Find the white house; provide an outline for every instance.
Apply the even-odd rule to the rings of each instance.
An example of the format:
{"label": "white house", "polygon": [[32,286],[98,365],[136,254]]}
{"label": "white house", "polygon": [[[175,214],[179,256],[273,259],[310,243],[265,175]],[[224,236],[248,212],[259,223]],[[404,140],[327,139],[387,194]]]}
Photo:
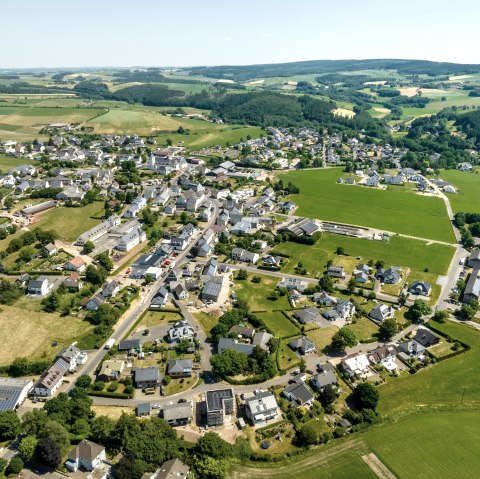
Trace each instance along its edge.
{"label": "white house", "polygon": [[105,448],[91,441],[84,439],[69,453],[67,461],[65,463],[66,468],[71,472],[75,472],[81,468],[88,471],[92,471],[102,465],[102,464],[106,459],[106,455]]}

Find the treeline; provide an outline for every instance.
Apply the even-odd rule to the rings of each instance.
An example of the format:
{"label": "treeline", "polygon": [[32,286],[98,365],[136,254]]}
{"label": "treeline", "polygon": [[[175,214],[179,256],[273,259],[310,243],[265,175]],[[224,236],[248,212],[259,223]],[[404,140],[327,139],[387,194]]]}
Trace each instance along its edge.
{"label": "treeline", "polygon": [[456,119],[455,124],[467,137],[473,139],[477,145],[480,145],[480,109],[479,109],[459,115]]}
{"label": "treeline", "polygon": [[33,94],[64,93],[71,93],[71,91],[57,87],[48,87],[40,85],[35,85],[25,82],[16,82],[10,85],[0,85],[0,94]]}

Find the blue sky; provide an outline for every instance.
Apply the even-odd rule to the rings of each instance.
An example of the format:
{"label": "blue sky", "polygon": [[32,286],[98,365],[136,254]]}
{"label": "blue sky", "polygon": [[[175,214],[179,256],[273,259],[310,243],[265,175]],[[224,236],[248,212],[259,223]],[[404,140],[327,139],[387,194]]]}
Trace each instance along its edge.
{"label": "blue sky", "polygon": [[299,0],[181,0],[83,0],[74,2],[53,0],[15,0],[1,4],[0,51],[0,68],[108,66],[173,66],[268,63],[320,59],[411,58],[468,63],[480,63],[480,31],[478,24],[480,17],[480,0]]}

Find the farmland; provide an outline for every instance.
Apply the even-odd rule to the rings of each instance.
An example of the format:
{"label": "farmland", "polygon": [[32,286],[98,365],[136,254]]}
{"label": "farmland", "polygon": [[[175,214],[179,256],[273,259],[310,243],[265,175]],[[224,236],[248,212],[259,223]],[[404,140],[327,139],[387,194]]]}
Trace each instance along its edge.
{"label": "farmland", "polygon": [[45,230],[52,230],[56,232],[61,239],[72,242],[81,234],[101,222],[103,214],[103,203],[99,202],[95,202],[82,207],[58,207],[39,215],[35,225]]}
{"label": "farmland", "polygon": [[443,201],[438,198],[407,194],[393,190],[370,189],[363,187],[346,185],[337,183],[338,178],[343,175],[341,169],[334,168],[326,170],[300,171],[293,172],[280,176],[286,182],[291,181],[300,188],[301,194],[293,195],[289,198],[299,205],[296,215],[356,225],[366,226],[423,238],[439,240],[452,243],[454,239],[453,233]]}
{"label": "farmland", "polygon": [[357,255],[362,258],[362,263],[370,260],[382,260],[387,264],[407,267],[415,271],[423,271],[427,268],[430,273],[446,274],[454,251],[451,247],[439,244],[430,244],[417,240],[396,236],[391,237],[389,242],[375,241],[337,235],[323,234],[316,244],[311,246],[287,242],[276,246],[275,251],[292,257],[283,270],[288,273],[293,273],[298,261],[303,261],[311,276],[323,271],[328,260],[332,260],[336,264],[342,261],[346,256],[339,256],[335,254],[337,247],[342,247],[355,264]]}
{"label": "farmland", "polygon": [[454,212],[465,212],[478,213],[480,210],[480,175],[473,173],[464,172],[455,170],[445,170],[441,172],[440,177],[446,181],[450,182],[460,190],[457,194],[447,196]]}

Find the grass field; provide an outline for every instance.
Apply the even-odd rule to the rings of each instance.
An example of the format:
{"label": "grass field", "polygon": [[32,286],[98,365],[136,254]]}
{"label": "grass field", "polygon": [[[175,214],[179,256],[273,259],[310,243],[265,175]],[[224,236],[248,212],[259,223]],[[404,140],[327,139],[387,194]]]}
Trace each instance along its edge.
{"label": "grass field", "polygon": [[139,322],[138,328],[148,328],[154,326],[166,324],[175,321],[183,319],[180,314],[169,312],[156,311],[148,310],[140,323]]}
{"label": "grass field", "polygon": [[299,329],[279,311],[264,313],[257,313],[256,316],[261,319],[270,330],[271,330],[275,337],[283,337],[293,335],[298,333]]}
{"label": "grass field", "polygon": [[[14,358],[23,356],[31,358],[51,358],[62,348],[70,344],[79,337],[93,329],[91,325],[79,318],[70,316],[62,317],[57,313],[46,313],[41,310],[40,300],[33,300],[26,298],[21,298],[12,306],[0,305],[0,337],[2,341],[0,348],[0,365],[10,364]],[[59,342],[55,348],[51,346],[53,340]]]}
{"label": "grass field", "polygon": [[[375,241],[337,235],[323,234],[316,244],[311,246],[287,242],[276,246],[275,251],[292,257],[283,270],[288,273],[293,273],[298,261],[302,261],[311,275],[315,276],[318,271],[322,273],[328,260],[332,260],[335,264],[346,263],[350,258],[354,264],[360,262],[366,262],[370,259],[375,260],[383,260],[386,264],[407,267],[414,271],[423,271],[427,267],[430,273],[446,274],[454,251],[452,247],[434,243],[430,244],[417,240],[393,235],[389,242]],[[338,246],[343,247],[348,257],[335,255],[335,251]],[[361,261],[356,260],[357,255],[361,257]]]}
{"label": "grass field", "polygon": [[264,275],[255,275],[261,277],[261,283],[259,284],[252,283],[251,279],[254,275],[250,273],[247,280],[235,280],[235,284],[233,288],[238,297],[247,301],[252,311],[268,311],[290,309],[290,306],[286,295],[275,300],[268,299],[269,295],[276,287],[280,279]]}
{"label": "grass field", "polygon": [[379,387],[380,398],[379,409],[380,414],[396,414],[412,408],[452,405],[480,406],[480,381],[478,381],[478,365],[480,361],[480,332],[461,325],[449,322],[444,324],[434,324],[437,328],[446,334],[469,345],[471,350],[459,355],[441,362],[432,367],[413,375],[409,375],[392,382],[387,383]]}
{"label": "grass field", "polygon": [[201,312],[193,314],[198,321],[204,332],[208,334],[213,327],[218,323],[219,317],[209,314],[202,312]]}
{"label": "grass field", "polygon": [[286,339],[280,341],[278,353],[278,366],[282,369],[289,369],[294,367],[299,364],[300,360],[295,354],[289,346],[290,339]]}
{"label": "grass field", "polygon": [[[32,161],[31,160],[27,160],[23,158],[15,158],[3,155],[0,155],[0,171],[6,173],[9,169],[20,166],[25,164],[32,163]],[[1,121],[1,116],[0,118],[0,123]]]}
{"label": "grass field", "polygon": [[318,349],[318,351],[322,351],[326,346],[330,344],[333,336],[338,329],[336,326],[329,326],[329,327],[308,331],[307,336],[310,340],[314,342]]}
{"label": "grass field", "polygon": [[467,212],[476,213],[480,212],[480,174],[465,172],[454,170],[443,170],[439,176],[446,181],[450,182],[460,190],[457,194],[448,196],[451,205],[454,212]]}
{"label": "grass field", "polygon": [[79,235],[101,222],[103,214],[103,202],[94,202],[83,207],[72,208],[70,207],[59,207],[51,210],[39,215],[35,226],[39,227],[46,230],[52,230],[57,232],[60,238],[70,242],[74,241]]}
{"label": "grass field", "polygon": [[282,175],[283,181],[291,181],[299,187],[302,192],[298,195],[293,195],[289,198],[299,205],[296,215],[356,225],[372,227],[419,237],[454,243],[454,236],[443,201],[439,198],[407,194],[392,190],[369,189],[364,187],[339,184],[335,182],[344,174],[341,169],[334,168],[322,170],[306,171],[297,171]]}

